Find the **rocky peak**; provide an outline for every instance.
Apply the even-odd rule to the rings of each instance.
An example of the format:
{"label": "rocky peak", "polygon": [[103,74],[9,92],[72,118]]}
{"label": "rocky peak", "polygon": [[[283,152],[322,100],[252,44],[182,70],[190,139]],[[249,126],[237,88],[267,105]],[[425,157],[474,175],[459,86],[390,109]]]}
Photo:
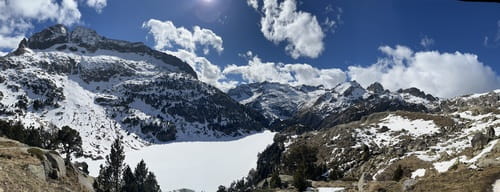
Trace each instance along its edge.
{"label": "rocky peak", "polygon": [[98,35],[96,31],[91,29],[79,26],[75,27],[73,31],[71,32],[70,39],[71,42],[79,44],[83,47],[93,46],[97,46],[99,42],[103,40],[103,36]]}
{"label": "rocky peak", "polygon": [[407,93],[416,97],[418,97],[426,99],[430,101],[436,101],[437,99],[431,95],[430,94],[426,94],[418,88],[412,87],[413,88],[404,89],[400,89],[396,92],[401,93]]}
{"label": "rocky peak", "polygon": [[366,91],[360,84],[355,81],[350,81],[348,82],[342,83],[338,85],[333,90],[343,96],[348,97],[353,97],[358,98],[362,96]]}
{"label": "rocky peak", "polygon": [[28,47],[32,49],[45,49],[50,47],[56,44],[69,42],[68,41],[68,36],[69,38],[68,30],[64,25],[58,24],[45,29],[40,32],[36,33],[28,39]]}
{"label": "rocky peak", "polygon": [[[28,39],[27,42],[21,42],[20,47],[23,46],[36,50],[44,50],[53,47],[58,51],[64,51],[67,49],[73,52],[80,50],[83,55],[88,52],[93,53],[99,50],[109,50],[124,53],[133,53],[142,55],[148,55],[163,61],[166,64],[174,66],[180,70],[196,78],[197,78],[197,74],[195,72],[188,64],[176,57],[159,51],[154,50],[139,42],[132,42],[110,39],[100,35],[94,30],[79,26],[70,31],[63,25],[59,24],[47,28],[35,34]],[[75,44],[82,49],[78,49],[74,44]],[[17,53],[25,53],[21,51]]]}
{"label": "rocky peak", "polygon": [[367,90],[372,92],[376,94],[380,94],[384,92],[384,87],[378,82],[376,82],[367,87]]}
{"label": "rocky peak", "polygon": [[20,55],[24,54],[26,51],[27,46],[28,48],[27,42],[28,44],[27,40],[28,41],[26,38],[22,38],[24,39],[19,43],[18,48],[12,53],[17,56]]}

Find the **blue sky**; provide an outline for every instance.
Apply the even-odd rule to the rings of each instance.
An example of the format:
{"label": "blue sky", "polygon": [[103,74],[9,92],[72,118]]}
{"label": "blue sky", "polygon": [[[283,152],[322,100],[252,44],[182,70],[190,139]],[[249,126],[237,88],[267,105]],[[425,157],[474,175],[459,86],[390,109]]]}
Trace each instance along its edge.
{"label": "blue sky", "polygon": [[[92,28],[100,34],[110,38],[144,42],[150,46],[174,54],[187,49],[172,40],[168,42],[173,46],[158,46],[157,34],[151,33],[152,27],[142,25],[152,19],[163,22],[169,21],[177,28],[183,27],[192,33],[195,26],[209,30],[222,39],[223,51],[217,51],[213,45],[196,43],[196,48],[186,52],[194,53],[189,57],[177,55],[183,59],[204,58],[209,64],[219,67],[204,79],[209,83],[225,88],[240,83],[267,80],[295,84],[336,84],[344,80],[355,79],[363,85],[373,80],[382,81],[397,73],[387,72],[397,67],[400,59],[408,71],[412,71],[412,65],[422,74],[422,67],[429,64],[418,65],[419,61],[428,60],[448,62],[444,54],[449,53],[458,60],[468,52],[477,58],[468,64],[458,65],[451,63],[445,67],[462,66],[466,69],[477,70],[479,72],[466,81],[474,81],[474,77],[492,76],[472,84],[461,91],[456,87],[451,91],[439,92],[440,86],[457,86],[464,82],[455,82],[447,84],[424,82],[397,84],[387,81],[383,84],[391,89],[418,86],[429,92],[444,96],[450,96],[499,88],[500,54],[500,5],[492,3],[468,3],[452,0],[420,0],[416,1],[384,0],[317,0],[313,1],[297,0],[151,0],[145,1],[129,0],[90,0],[86,2],[76,1],[81,16],[67,23],[71,26],[82,25]],[[268,36],[264,35],[261,22],[264,18],[277,20],[264,11],[265,2],[275,2],[278,6],[268,10],[281,12],[280,7],[285,1],[295,3],[297,20],[291,19],[285,21],[294,23],[303,16],[315,21],[321,29],[322,39],[304,29],[299,33],[292,32],[283,36],[279,30]],[[24,15],[24,20],[32,25],[26,29],[17,29],[12,33],[28,35],[49,26],[62,21],[57,18],[39,19]],[[236,67],[265,62],[272,64],[278,73],[268,74],[269,77],[258,77],[250,72],[253,68],[238,68]],[[315,49],[308,46],[317,41],[306,41],[306,47],[302,49],[287,49],[289,45],[296,46],[307,35],[323,44],[320,51],[309,51]],[[305,64],[314,69],[316,76],[299,78],[300,73],[310,73],[297,70],[292,64]],[[430,53],[437,50],[438,54],[434,59],[416,59],[417,53]],[[409,49],[411,54],[399,59],[396,53]],[[448,79],[467,75],[466,71],[459,71]],[[368,78],[364,74],[369,73],[370,66],[378,74]],[[65,1],[37,0],[62,5]],[[301,27],[281,26],[289,32]],[[210,53],[204,55],[202,46],[209,47]],[[356,67],[366,73],[354,73],[355,69],[349,67]],[[1,50],[6,52],[9,48],[0,44]],[[252,1],[258,2],[255,10],[251,5]],[[293,55],[293,50],[306,52]],[[233,65],[233,70],[224,70],[229,65]],[[250,50],[252,55],[242,56]],[[0,25],[7,25],[5,21],[0,21]],[[329,69],[335,69],[340,71],[323,71]],[[493,73],[484,70],[489,67]],[[276,74],[285,78],[275,78]],[[443,69],[440,73],[444,74],[447,70]],[[316,80],[307,81],[309,77]],[[193,61],[193,65],[201,62]],[[424,40],[428,43],[422,46]],[[289,67],[279,66],[289,64]]]}

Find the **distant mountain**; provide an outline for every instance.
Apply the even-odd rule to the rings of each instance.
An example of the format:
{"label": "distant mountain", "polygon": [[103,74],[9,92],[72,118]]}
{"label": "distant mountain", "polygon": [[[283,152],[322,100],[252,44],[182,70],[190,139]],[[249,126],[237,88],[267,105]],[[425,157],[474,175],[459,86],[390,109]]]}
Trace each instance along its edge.
{"label": "distant mountain", "polygon": [[420,112],[435,110],[438,105],[439,99],[423,92],[416,88],[402,89],[395,92],[386,91],[381,84],[375,83],[366,88],[361,87],[356,81],[341,83],[332,89],[327,89],[321,86],[317,87],[307,86],[303,86],[295,87],[283,84],[266,82],[260,83],[244,84],[228,91],[229,96],[247,106],[264,114],[267,119],[274,123],[271,127],[277,130],[293,127],[292,125],[300,125],[302,131],[318,129],[357,120],[364,116],[377,112],[402,110],[415,111],[422,111]]}
{"label": "distant mountain", "polygon": [[151,143],[160,143],[175,140],[216,140],[222,137],[231,138],[262,130],[266,122],[262,115],[238,103],[216,88],[198,80],[194,71],[190,66],[176,57],[151,49],[143,44],[109,39],[99,35],[93,30],[78,26],[71,31],[66,26],[56,25],[39,32],[21,42],[18,49],[4,57],[0,57],[0,114],[2,118],[21,121],[27,126],[60,127],[66,125],[78,130],[83,138],[86,155],[93,156],[101,156],[107,152],[111,142],[116,136],[124,136],[125,147],[138,148]]}
{"label": "distant mountain", "polygon": [[[294,190],[296,176],[300,175],[311,182],[313,188],[336,191],[494,191],[500,184],[499,176],[500,172],[500,127],[500,90],[495,90],[488,93],[470,95],[448,99],[437,99],[415,88],[402,90],[392,93],[386,90],[379,84],[374,84],[365,89],[354,82],[348,82],[340,85],[321,96],[314,105],[288,120],[290,124],[274,137],[274,142],[259,157],[256,170],[250,173],[246,182],[239,186],[267,189],[274,175],[281,178],[280,190],[276,187],[268,191]],[[307,115],[316,117],[315,121],[305,121],[296,117],[307,117]],[[234,185],[231,190],[243,188]],[[316,125],[315,129],[305,127]]]}
{"label": "distant mountain", "polygon": [[288,119],[292,117],[301,109],[307,107],[321,95],[325,93],[326,89],[321,86],[308,86],[304,85],[295,87],[290,85],[270,82],[257,83],[243,84],[228,91],[229,96],[242,104],[260,112],[271,122]]}

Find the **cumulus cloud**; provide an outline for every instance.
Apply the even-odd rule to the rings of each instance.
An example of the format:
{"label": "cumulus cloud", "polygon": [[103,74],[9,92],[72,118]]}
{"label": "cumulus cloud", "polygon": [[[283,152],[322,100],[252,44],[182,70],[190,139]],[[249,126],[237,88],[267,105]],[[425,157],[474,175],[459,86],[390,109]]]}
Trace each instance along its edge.
{"label": "cumulus cloud", "polygon": [[[284,42],[286,42],[285,50],[294,58],[305,57],[316,58],[321,54],[324,49],[324,45],[323,40],[325,36],[323,31],[315,16],[307,12],[299,11],[297,9],[297,4],[296,0],[285,0],[280,3],[276,0],[264,0],[262,8],[261,31],[265,37],[267,39],[277,44]],[[248,0],[247,3],[254,8],[254,6],[256,1]]]}
{"label": "cumulus cloud", "polygon": [[198,75],[200,80],[204,82],[212,85],[222,90],[222,91],[226,91],[231,88],[235,87],[237,83],[236,81],[231,81],[227,80],[225,76],[217,65],[212,64],[209,60],[204,57],[198,57],[195,53],[184,50],[173,51],[165,50],[164,52],[175,56],[179,58],[189,64],[195,71]]}
{"label": "cumulus cloud", "polygon": [[210,47],[214,49],[220,54],[223,50],[223,41],[221,37],[217,35],[211,30],[202,28],[198,26],[193,26],[193,32],[183,27],[176,27],[172,21],[162,21],[154,19],[150,19],[149,21],[143,23],[143,28],[149,29],[149,33],[154,36],[155,44],[155,48],[160,50],[167,48],[172,48],[176,45],[181,47],[194,53],[197,49],[197,45],[201,46],[205,55],[209,53],[209,49]]}
{"label": "cumulus cloud", "polygon": [[[204,55],[209,54],[209,48],[215,49],[220,54],[223,50],[223,42],[222,38],[209,29],[205,29],[195,25],[191,31],[183,27],[176,27],[172,21],[160,21],[155,19],[151,19],[148,21],[143,23],[143,28],[149,29],[149,33],[153,36],[155,43],[155,48],[166,53],[176,56],[190,65],[197,74],[199,79],[204,82],[212,85],[224,91],[225,91],[236,86],[237,82],[228,80],[221,70],[220,67],[210,62],[207,58],[196,55],[196,50],[201,47]],[[173,51],[174,45],[175,45],[181,48]]]}
{"label": "cumulus cloud", "polygon": [[442,97],[450,97],[473,93],[491,91],[489,90],[500,88],[500,78],[490,67],[485,65],[478,60],[478,56],[473,54],[457,52],[453,53],[442,53],[435,51],[423,51],[414,53],[410,48],[403,46],[396,46],[395,48],[384,46],[379,48],[387,57],[381,58],[374,64],[367,67],[353,66],[348,67],[348,74],[350,79],[358,81],[361,85],[366,86],[376,81],[380,82],[385,87],[391,90],[395,90],[401,88],[416,87],[434,95]]}
{"label": "cumulus cloud", "polygon": [[253,58],[248,61],[248,65],[238,66],[233,64],[226,67],[223,71],[224,74],[234,74],[241,75],[243,80],[250,83],[267,81],[293,85],[293,86],[300,85],[323,85],[330,88],[335,86],[339,83],[345,81],[346,77],[345,73],[339,69],[319,69],[307,64],[289,64],[270,62],[264,62],[257,56],[253,56]]}
{"label": "cumulus cloud", "polygon": [[258,0],[247,0],[247,2],[248,6],[249,6],[255,9],[256,10],[258,10],[259,7]]}
{"label": "cumulus cloud", "polygon": [[[71,25],[79,22],[82,15],[81,14],[78,8],[78,3],[83,1],[77,0],[63,0],[59,1],[53,0],[0,0],[0,48],[5,49],[11,49],[16,48],[19,42],[33,26],[33,22],[45,22],[47,21],[59,23],[67,25]],[[106,6],[106,0],[89,0],[87,3],[95,2],[90,6],[100,10]]]}
{"label": "cumulus cloud", "polygon": [[107,0],[87,0],[87,6],[97,9],[95,10],[100,13],[101,12],[103,8],[107,6]]}
{"label": "cumulus cloud", "polygon": [[425,37],[421,39],[420,44],[423,48],[427,49],[431,47],[435,43],[434,39],[430,38],[426,36]]}

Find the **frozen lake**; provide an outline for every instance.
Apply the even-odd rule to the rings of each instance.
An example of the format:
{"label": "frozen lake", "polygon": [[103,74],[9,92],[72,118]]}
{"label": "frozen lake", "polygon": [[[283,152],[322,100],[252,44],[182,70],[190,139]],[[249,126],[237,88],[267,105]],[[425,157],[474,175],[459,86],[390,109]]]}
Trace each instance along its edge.
{"label": "frozen lake", "polygon": [[[262,151],[273,142],[273,138],[275,134],[269,131],[255,134],[236,140],[230,141],[208,142],[178,142],[174,143],[150,146],[137,151],[130,151],[126,152],[126,163],[133,167],[143,158],[149,169],[154,172],[163,191],[169,191],[184,188],[208,192],[215,191],[219,185],[223,185],[227,186],[233,181],[246,176],[249,170],[256,167],[257,158],[257,154]],[[93,176],[97,176],[100,162],[89,162],[89,170]]]}

